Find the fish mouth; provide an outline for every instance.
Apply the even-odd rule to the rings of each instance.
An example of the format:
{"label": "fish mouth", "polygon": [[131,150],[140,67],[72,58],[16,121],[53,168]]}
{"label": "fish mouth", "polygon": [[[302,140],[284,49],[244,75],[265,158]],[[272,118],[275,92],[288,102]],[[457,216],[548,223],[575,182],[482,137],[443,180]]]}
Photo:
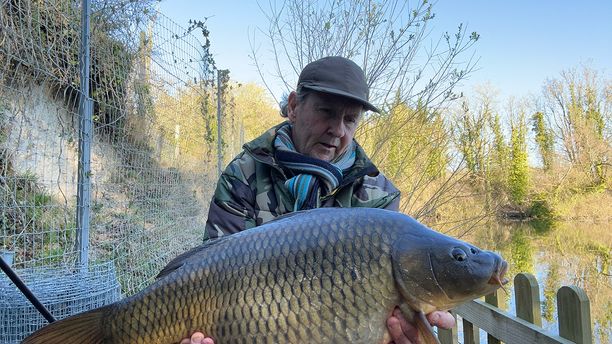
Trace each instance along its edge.
{"label": "fish mouth", "polygon": [[509,280],[505,276],[508,270],[508,264],[505,260],[501,259],[498,263],[496,268],[494,272],[488,282],[488,284],[500,286],[507,294],[507,290],[503,286],[509,282]]}

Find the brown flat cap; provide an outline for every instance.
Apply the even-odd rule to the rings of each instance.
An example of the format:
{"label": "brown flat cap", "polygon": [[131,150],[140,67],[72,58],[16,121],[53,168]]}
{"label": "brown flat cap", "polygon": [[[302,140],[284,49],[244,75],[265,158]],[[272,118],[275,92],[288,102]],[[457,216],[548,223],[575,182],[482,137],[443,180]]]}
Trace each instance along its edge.
{"label": "brown flat cap", "polygon": [[337,95],[349,98],[357,101],[363,105],[364,109],[380,113],[379,109],[369,102],[369,90],[363,70],[354,62],[346,58],[338,56],[328,56],[312,62],[306,65],[303,69],[298,80],[298,87],[304,87],[315,91]]}

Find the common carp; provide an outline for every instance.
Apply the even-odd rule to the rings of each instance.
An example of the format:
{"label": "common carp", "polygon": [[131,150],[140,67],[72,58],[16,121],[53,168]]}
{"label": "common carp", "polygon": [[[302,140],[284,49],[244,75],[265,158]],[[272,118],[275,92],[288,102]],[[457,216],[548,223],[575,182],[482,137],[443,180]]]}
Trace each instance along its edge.
{"label": "common carp", "polygon": [[46,326],[24,340],[23,344],[96,343],[174,343],[198,330],[215,339],[216,343],[383,343],[390,341],[385,321],[398,304],[406,318],[415,323],[425,343],[435,343],[437,339],[423,315],[435,310],[445,310],[493,291],[506,282],[507,263],[498,255],[429,229],[410,217],[396,212],[378,209],[356,208],[348,209],[322,208],[289,214],[261,226],[203,244],[177,257],[162,270],[154,283],[139,293],[110,305],[69,317]]}

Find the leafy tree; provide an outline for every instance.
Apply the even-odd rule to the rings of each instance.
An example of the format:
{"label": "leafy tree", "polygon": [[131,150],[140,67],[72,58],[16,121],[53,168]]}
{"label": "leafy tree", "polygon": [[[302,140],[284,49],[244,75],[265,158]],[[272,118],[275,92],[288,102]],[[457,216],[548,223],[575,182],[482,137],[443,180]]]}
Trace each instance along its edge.
{"label": "leafy tree", "polygon": [[604,79],[596,72],[584,66],[581,70],[574,69],[561,72],[561,78],[546,81],[543,94],[544,102],[542,112],[547,120],[552,124],[552,131],[560,149],[560,154],[570,164],[588,176],[590,185],[602,185],[607,183],[607,174],[611,152],[612,108],[611,83],[609,79]]}
{"label": "leafy tree", "polygon": [[532,117],[533,124],[532,129],[535,134],[535,139],[542,161],[542,165],[545,170],[550,170],[553,164],[554,146],[554,139],[552,130],[546,125],[545,120],[544,114],[541,112],[536,112]]}
{"label": "leafy tree", "polygon": [[454,139],[458,149],[466,163],[466,167],[470,174],[470,186],[476,194],[476,199],[483,201],[484,211],[489,213],[494,212],[505,202],[508,188],[507,182],[509,154],[509,149],[503,134],[500,115],[496,111],[496,90],[490,85],[477,86],[475,95],[470,99],[464,100],[461,109],[456,112],[454,124]]}
{"label": "leafy tree", "polygon": [[524,112],[521,111],[517,116],[513,118],[511,126],[510,157],[510,166],[508,180],[511,199],[516,205],[522,205],[525,201],[529,187],[529,172],[527,156],[526,129],[525,117]]}
{"label": "leafy tree", "polygon": [[223,123],[227,154],[224,154],[227,162],[242,150],[243,144],[254,139],[271,127],[283,121],[278,106],[275,106],[266,93],[265,89],[253,83],[245,84],[233,84],[228,89],[228,94],[231,99],[228,103],[229,105],[224,113]]}
{"label": "leafy tree", "polygon": [[239,142],[240,146],[246,142],[256,138],[269,128],[283,121],[278,108],[266,93],[265,89],[258,85],[253,83],[248,83],[242,85],[234,90],[235,107],[234,108],[239,126],[238,131],[243,130],[244,134]]}
{"label": "leafy tree", "polygon": [[479,181],[480,185],[488,183],[491,171],[491,164],[495,164],[495,161],[491,161],[491,151],[492,147],[503,151],[504,147],[501,126],[498,129],[491,125],[494,115],[495,91],[489,84],[481,87],[477,87],[475,96],[471,99],[464,100],[455,120],[455,138],[458,148],[466,162],[467,169],[472,173],[473,181]]}
{"label": "leafy tree", "polygon": [[[194,160],[211,158],[214,145],[206,143],[206,119],[202,112],[202,98],[210,95],[201,93],[199,87],[190,86],[181,89],[173,95],[168,94],[162,89],[156,89],[155,115],[154,121],[156,136],[151,138],[157,141],[153,144],[158,145],[158,151],[161,155],[160,160],[163,164],[172,166],[180,156],[183,161],[190,159]],[[215,114],[215,109],[210,108],[206,113]],[[213,128],[216,130],[216,123],[212,122]]]}
{"label": "leafy tree", "polygon": [[458,145],[461,152],[466,162],[467,169],[475,176],[484,177],[485,167],[485,158],[487,141],[485,137],[486,113],[471,111],[467,102],[463,101],[460,116],[456,125]]}
{"label": "leafy tree", "polygon": [[489,125],[492,135],[492,147],[489,158],[490,169],[489,180],[493,185],[497,192],[501,192],[502,189],[506,187],[509,148],[504,137],[499,114],[495,114],[490,117]]}
{"label": "leafy tree", "polygon": [[439,113],[427,113],[425,108],[412,108],[398,100],[388,115],[373,116],[367,124],[361,127],[360,142],[371,155],[379,168],[385,172],[404,193],[402,208],[414,216],[427,217],[435,214],[436,208],[448,200],[446,197],[436,192],[442,190],[449,191],[444,187],[453,188],[456,181],[451,181],[445,186],[440,186],[448,177],[446,175],[451,158],[449,151],[449,136]]}

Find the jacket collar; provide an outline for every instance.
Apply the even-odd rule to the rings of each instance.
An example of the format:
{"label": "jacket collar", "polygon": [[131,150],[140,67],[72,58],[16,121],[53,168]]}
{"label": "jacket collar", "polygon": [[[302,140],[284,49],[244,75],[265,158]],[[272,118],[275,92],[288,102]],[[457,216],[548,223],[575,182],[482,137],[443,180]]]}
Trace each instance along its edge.
{"label": "jacket collar", "polygon": [[[278,129],[288,122],[285,121],[271,128],[255,139],[243,145],[243,149],[258,162],[268,165],[282,171],[281,167],[276,160],[274,156],[274,142]],[[356,147],[356,152],[355,163],[344,178],[345,182],[343,184],[349,183],[356,179],[365,175],[377,175],[379,172],[360,145],[355,141]]]}

